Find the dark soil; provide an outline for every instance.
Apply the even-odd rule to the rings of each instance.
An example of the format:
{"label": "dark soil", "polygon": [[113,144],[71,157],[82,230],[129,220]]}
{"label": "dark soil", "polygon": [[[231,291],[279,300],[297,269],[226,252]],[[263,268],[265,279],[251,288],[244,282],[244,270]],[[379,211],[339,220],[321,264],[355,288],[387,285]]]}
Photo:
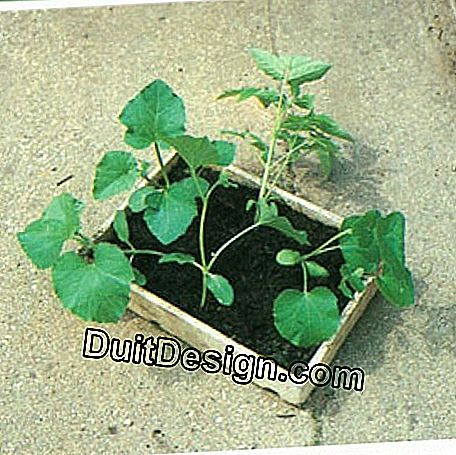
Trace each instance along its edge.
{"label": "dark soil", "polygon": [[[302,272],[300,267],[285,267],[277,265],[275,258],[278,251],[284,248],[298,249],[303,252],[313,249],[335,234],[336,230],[310,219],[279,201],[279,213],[286,216],[296,228],[306,230],[313,248],[303,248],[294,241],[269,228],[263,227],[249,233],[223,252],[212,271],[226,277],[234,287],[235,301],[231,307],[223,307],[209,294],[205,308],[201,310],[199,305],[201,292],[201,272],[191,265],[158,264],[158,259],[153,256],[137,256],[133,263],[147,278],[146,288],[261,355],[272,357],[284,367],[297,360],[308,361],[318,347],[307,349],[295,347],[280,336],[274,326],[272,312],[273,301],[280,292],[287,288],[302,289]],[[237,188],[219,188],[213,193],[208,210],[206,236],[207,251],[214,251],[228,239],[253,222],[253,211],[245,212],[247,200],[256,198],[257,190],[244,186]],[[198,223],[196,219],[185,235],[168,246],[162,246],[149,231],[142,219],[142,213],[128,215],[131,241],[137,249],[153,249],[168,252],[187,252],[198,258]],[[339,269],[343,262],[341,254],[337,251],[318,257],[318,262],[330,271],[330,278],[310,279],[309,288],[319,285],[327,286],[337,295],[341,311],[348,301],[337,289],[340,278]],[[180,178],[186,174],[182,166],[178,165],[173,168],[170,176],[172,180]],[[202,176],[211,181],[217,178],[216,171],[206,171]],[[108,236],[115,237],[111,232]]]}

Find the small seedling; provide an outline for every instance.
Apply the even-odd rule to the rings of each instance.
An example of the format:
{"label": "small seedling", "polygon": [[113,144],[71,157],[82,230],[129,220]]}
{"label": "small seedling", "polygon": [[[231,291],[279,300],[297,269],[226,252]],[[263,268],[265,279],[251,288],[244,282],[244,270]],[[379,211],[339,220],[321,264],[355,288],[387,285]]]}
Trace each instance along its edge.
{"label": "small seedling", "polygon": [[[248,140],[262,165],[261,183],[256,199],[247,203],[246,212],[254,211],[253,222],[220,245],[215,251],[208,251],[205,244],[208,207],[213,193],[235,185],[224,170],[235,159],[236,145],[230,142],[186,135],[186,112],[182,99],[162,80],[153,81],[125,106],[118,120],[126,127],[125,143],[136,150],[150,149],[160,169],[161,183],[149,181],[150,162],[138,159],[132,151],[109,151],[96,167],[93,189],[94,199],[102,201],[126,191],[132,191],[139,178],[148,182],[129,196],[128,211],[141,214],[148,229],[164,245],[169,245],[186,233],[190,225],[198,218],[199,258],[182,251],[170,252],[136,249],[131,242],[126,211],[116,211],[113,227],[123,247],[106,242],[96,242],[81,233],[80,217],[85,205],[68,193],[55,197],[39,219],[29,224],[18,236],[20,244],[33,263],[40,269],[51,268],[54,288],[64,306],[84,320],[115,323],[122,317],[129,301],[131,283],[145,285],[146,277],[131,265],[137,255],[159,256],[159,264],[174,262],[183,266],[195,266],[201,274],[201,295],[195,299],[195,305],[206,306],[209,292],[220,305],[229,306],[236,302],[233,287],[227,278],[214,272],[214,265],[223,259],[223,253],[240,239],[254,230],[268,227],[294,240],[297,249],[283,249],[277,254],[276,261],[284,267],[299,267],[302,271],[302,289],[284,289],[274,300],[274,321],[278,332],[293,345],[308,347],[318,344],[334,335],[340,323],[340,315],[335,294],[326,286],[309,287],[310,277],[327,278],[330,273],[316,261],[327,252],[340,249],[346,263],[341,268],[340,290],[348,299],[365,289],[367,280],[374,279],[384,297],[395,306],[402,308],[414,304],[413,279],[405,264],[404,245],[405,216],[398,212],[383,216],[376,210],[346,218],[337,234],[312,250],[306,232],[298,229],[279,211],[274,190],[286,170],[300,157],[311,154],[318,156],[323,174],[328,177],[341,150],[336,140],[354,141],[330,116],[316,112],[314,95],[302,92],[304,84],[321,79],[331,69],[329,64],[301,56],[278,56],[253,48],[249,53],[259,69],[273,80],[275,86],[239,88],[225,91],[219,98],[235,97],[240,101],[255,98],[265,109],[274,110],[274,121],[268,141],[250,131],[223,130],[225,134]],[[189,176],[177,181],[170,181],[162,155],[163,148],[172,148],[186,164]],[[207,167],[220,170],[218,179],[212,184],[201,175]],[[76,240],[80,245],[79,250],[62,252],[67,240]]]}

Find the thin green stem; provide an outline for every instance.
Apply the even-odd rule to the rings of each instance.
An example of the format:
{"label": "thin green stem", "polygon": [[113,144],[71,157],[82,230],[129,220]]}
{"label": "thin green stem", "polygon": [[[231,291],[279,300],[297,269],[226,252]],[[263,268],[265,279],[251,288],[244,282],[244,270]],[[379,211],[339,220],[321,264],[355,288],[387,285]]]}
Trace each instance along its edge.
{"label": "thin green stem", "polygon": [[302,257],[304,261],[310,258],[318,255],[321,254],[338,249],[340,246],[338,245],[330,247],[328,246],[330,245],[337,240],[342,237],[352,232],[352,228],[351,230],[350,228],[340,232],[321,245],[313,251],[310,253]]}
{"label": "thin green stem", "polygon": [[127,254],[140,255],[138,254],[145,255],[150,255],[163,256],[166,254],[165,253],[153,250],[146,250],[131,248],[132,249],[122,250],[122,251]]}
{"label": "thin green stem", "polygon": [[277,135],[279,130],[283,115],[282,108],[285,92],[285,85],[287,78],[288,74],[287,73],[281,83],[280,93],[277,110],[274,127],[272,134],[266,163],[262,178],[261,185],[258,197],[258,201],[264,197],[269,181],[271,166],[273,162],[273,157],[277,141]]}
{"label": "thin green stem", "polygon": [[306,295],[308,291],[307,286],[307,269],[304,261],[300,263],[302,264],[301,265],[303,273],[303,291]]}
{"label": "thin green stem", "polygon": [[207,271],[205,270],[203,270],[202,277],[202,293],[200,303],[200,308],[203,309],[205,305],[207,297]]}
{"label": "thin green stem", "polygon": [[164,165],[159,146],[157,142],[154,142],[154,149],[156,157],[160,167],[160,171],[165,183],[167,190],[170,186],[170,183],[168,175]]}
{"label": "thin green stem", "polygon": [[207,267],[208,271],[210,270],[216,261],[223,251],[236,241],[249,232],[255,229],[260,225],[256,223],[254,224],[249,226],[238,233],[223,244],[214,254],[209,263]]}

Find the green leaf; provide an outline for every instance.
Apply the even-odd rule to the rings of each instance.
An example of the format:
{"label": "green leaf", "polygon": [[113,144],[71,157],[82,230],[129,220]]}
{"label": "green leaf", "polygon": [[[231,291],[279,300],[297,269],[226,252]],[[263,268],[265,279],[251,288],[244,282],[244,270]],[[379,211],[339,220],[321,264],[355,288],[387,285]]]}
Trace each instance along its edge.
{"label": "green leaf", "polygon": [[51,272],[55,290],[65,308],[87,321],[106,322],[117,322],[125,312],[130,296],[130,284],[134,278],[134,274],[127,258],[117,246],[105,243],[99,243],[94,247],[93,256],[93,262],[89,263],[74,252],[70,252],[63,254]]}
{"label": "green leaf", "polygon": [[286,117],[282,123],[281,127],[293,131],[312,131],[316,132],[320,131],[326,134],[353,142],[354,138],[347,132],[341,128],[339,126],[330,116],[323,114],[316,114],[312,111],[306,115],[297,115],[291,114]]}
{"label": "green leaf", "polygon": [[219,303],[225,306],[231,306],[234,300],[234,293],[233,289],[231,285],[227,279],[221,275],[211,274],[207,274],[207,286]]}
{"label": "green leaf", "polygon": [[328,270],[317,263],[313,261],[307,261],[306,260],[305,265],[310,276],[317,277],[327,277],[330,275],[329,274]]}
{"label": "green leaf", "polygon": [[376,275],[380,259],[380,254],[375,234],[377,222],[381,217],[380,211],[375,210],[371,210],[362,215],[355,215],[345,218],[341,227],[341,231],[348,229],[352,230],[351,234],[343,236],[340,240],[341,249],[346,263],[354,270],[360,268],[364,270],[368,275]]}
{"label": "green leaf", "polygon": [[125,211],[121,210],[117,210],[113,224],[114,230],[118,238],[121,242],[128,243],[129,237],[129,228]]}
{"label": "green leaf", "polygon": [[278,56],[252,47],[249,52],[256,63],[259,69],[269,76],[276,80],[286,80],[291,85],[298,86],[304,83],[317,80],[324,76],[331,67],[329,64],[319,61],[313,60],[310,57],[289,55]]}
{"label": "green leaf", "polygon": [[272,104],[278,102],[280,97],[278,92],[276,90],[269,88],[262,88],[246,87],[248,88],[233,89],[227,90],[221,94],[218,98],[219,99],[230,97],[237,97],[237,101],[243,101],[253,97],[257,98],[261,103],[264,107],[268,107]]}
{"label": "green leaf", "polygon": [[69,193],[64,193],[54,198],[48,207],[43,213],[41,218],[29,224],[24,231],[17,234],[18,241],[20,242],[21,246],[34,265],[40,269],[44,269],[52,266],[59,258],[64,242],[72,237],[80,228],[80,214],[84,206],[82,202],[74,198]]}
{"label": "green leaf", "polygon": [[282,121],[281,128],[287,129],[291,131],[309,131],[314,128],[314,124],[312,118],[310,114],[304,116],[300,115],[296,115],[290,114]]}
{"label": "green leaf", "polygon": [[[172,138],[168,140],[169,143],[185,161],[191,168],[196,169],[201,166],[210,165],[217,165],[220,159],[219,152],[215,145],[206,137],[194,137],[186,135],[181,137]],[[223,151],[220,151],[223,160]]]}
{"label": "green leaf", "polygon": [[94,198],[98,200],[103,200],[120,193],[132,189],[138,176],[138,171],[136,159],[131,153],[122,151],[112,151],[105,154],[96,169],[96,173],[94,182],[93,193]]}
{"label": "green leaf", "polygon": [[225,188],[238,188],[239,185],[237,183],[230,181],[229,176],[227,172],[222,171],[222,172],[219,173],[217,184],[218,184]]}
{"label": "green leaf", "polygon": [[282,249],[277,253],[276,258],[277,263],[284,266],[293,266],[299,263],[301,259],[301,256],[299,252],[294,250],[286,249]]}
{"label": "green leaf", "polygon": [[145,286],[147,283],[147,279],[145,275],[137,269],[133,267],[132,268],[134,276],[134,281],[137,285],[141,286]]}
{"label": "green leaf", "polygon": [[163,194],[163,190],[154,188],[155,187],[147,186],[136,190],[130,197],[128,204],[130,209],[133,213],[137,213],[142,211],[149,207],[157,207],[160,205],[160,201]]}
{"label": "green leaf", "polygon": [[391,255],[385,261],[382,267],[383,269],[381,274],[376,280],[380,291],[387,301],[399,308],[405,308],[414,304],[414,286],[412,276],[410,272],[395,256]]}
{"label": "green leaf", "polygon": [[353,290],[358,292],[362,292],[365,288],[365,284],[363,278],[365,273],[362,268],[353,269],[347,264],[343,264],[340,269],[340,271],[342,278],[339,288],[348,298],[353,298],[353,294],[352,290],[347,286],[350,285]]}
{"label": "green leaf", "polygon": [[325,133],[329,135],[341,138],[354,143],[354,138],[347,132],[340,127],[336,122],[336,121],[329,116],[325,114],[313,114],[311,115],[313,125],[318,128]]}
{"label": "green leaf", "polygon": [[331,152],[326,149],[322,148],[318,148],[317,150],[318,156],[320,163],[321,168],[324,176],[327,178],[329,177],[332,171],[334,163],[334,156]]}
{"label": "green leaf", "polygon": [[163,80],[156,80],[146,87],[134,98],[128,102],[119,117],[120,122],[128,128],[125,134],[125,142],[134,148],[139,149],[143,149],[148,147],[153,143],[165,138],[180,136],[185,133],[185,122],[186,118],[185,109],[183,102]]}
{"label": "green leaf", "polygon": [[310,347],[327,340],[336,333],[340,322],[340,318],[336,296],[328,289],[324,287],[316,287],[310,292],[304,293],[297,290],[288,289],[281,292],[274,302],[274,323],[281,336],[297,347]]}
{"label": "green leaf", "polygon": [[159,264],[171,263],[175,262],[181,265],[187,264],[191,264],[195,263],[195,259],[192,255],[184,253],[175,252],[173,253],[164,254],[161,258],[160,257]]}
{"label": "green leaf", "polygon": [[309,110],[313,110],[314,109],[314,105],[315,95],[307,94],[303,94],[305,95],[298,96],[293,99],[293,104],[301,108]]}
{"label": "green leaf", "polygon": [[379,243],[379,247],[381,252],[381,256],[385,256],[385,250],[389,250],[403,265],[405,262],[405,218],[403,214],[399,212],[394,212],[378,220],[377,225],[377,238]]}
{"label": "green leaf", "polygon": [[[401,213],[395,212],[383,218],[378,211],[370,211],[360,216],[356,215],[345,219],[342,225],[342,229],[351,228],[353,233],[344,237],[340,241],[344,258],[351,270],[363,269],[367,275],[375,276],[380,291],[389,302],[401,308],[413,305],[414,301],[414,286],[412,276],[405,264],[405,218]],[[348,281],[353,286],[357,285],[352,281]]]}
{"label": "green leaf", "polygon": [[277,207],[275,203],[270,203],[261,199],[257,205],[259,213],[258,220],[258,224],[269,227],[276,230],[293,239],[302,245],[309,245],[309,243],[306,231],[295,229],[289,220],[283,216],[279,216]]}
{"label": "green leaf", "polygon": [[223,166],[223,167],[228,166],[233,163],[235,156],[236,149],[236,145],[232,143],[226,141],[220,140],[215,140],[217,141],[212,141],[212,145],[214,145],[216,150],[217,156],[217,161],[216,165]]}
{"label": "green leaf", "polygon": [[[149,207],[144,211],[144,219],[149,229],[157,238],[163,244],[169,244],[184,234],[194,219],[197,215],[197,207],[195,199],[200,196],[194,182],[191,178],[186,178],[171,185],[168,190],[163,193],[158,206],[153,208]],[[204,195],[207,191],[209,184],[206,180],[199,178],[200,188]]]}

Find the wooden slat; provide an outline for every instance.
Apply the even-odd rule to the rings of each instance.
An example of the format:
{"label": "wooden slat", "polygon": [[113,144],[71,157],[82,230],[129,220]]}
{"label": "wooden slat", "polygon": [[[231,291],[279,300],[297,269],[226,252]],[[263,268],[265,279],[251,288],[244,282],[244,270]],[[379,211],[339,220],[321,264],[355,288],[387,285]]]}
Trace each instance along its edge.
{"label": "wooden slat", "polygon": [[[202,351],[209,349],[215,349],[223,354],[227,345],[233,345],[235,354],[244,354],[259,357],[257,353],[231,339],[215,329],[154,294],[134,284],[129,308],[144,319],[155,322],[165,331]],[[341,323],[335,335],[329,340],[321,344],[309,363],[309,368],[318,363],[330,364],[348,334],[364,311],[367,305],[376,292],[375,283],[371,280],[363,292],[355,295],[354,299],[347,304],[341,316]],[[326,225],[338,228],[342,222],[342,218],[312,203],[283,190],[278,189],[273,192],[295,209],[303,213],[309,217]],[[257,385],[275,392],[284,400],[295,405],[301,404],[308,398],[314,387],[309,381],[303,385],[297,385],[290,382],[269,381],[269,379],[255,380]],[[260,182],[258,178],[234,166],[230,166],[228,170],[233,178],[241,183],[258,186]],[[165,160],[165,164],[169,170],[175,163],[177,159],[176,155],[170,153]],[[113,222],[114,214],[102,227],[101,232],[105,232]],[[149,177],[153,179],[158,177],[159,173],[158,168]],[[283,373],[288,374],[284,368],[278,366],[277,374]],[[128,203],[127,199],[119,209],[124,209]],[[138,188],[145,185],[141,183]]]}

